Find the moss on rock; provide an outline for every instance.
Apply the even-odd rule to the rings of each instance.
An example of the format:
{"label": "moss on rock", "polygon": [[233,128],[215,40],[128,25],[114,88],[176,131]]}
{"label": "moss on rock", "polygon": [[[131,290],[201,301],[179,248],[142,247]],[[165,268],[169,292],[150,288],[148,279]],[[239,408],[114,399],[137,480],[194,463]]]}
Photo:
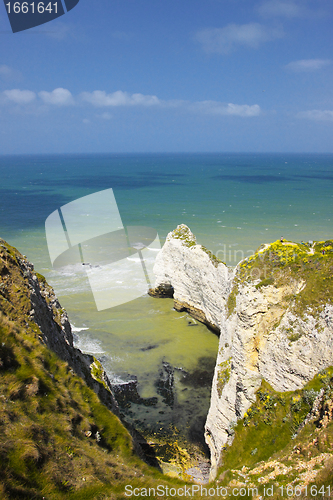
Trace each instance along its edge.
{"label": "moss on rock", "polygon": [[224,263],[219,259],[209,250],[204,246],[202,245],[200,245],[201,249],[208,255],[211,261],[215,267],[218,267],[219,263]]}
{"label": "moss on rock", "polygon": [[261,246],[256,253],[239,264],[234,283],[243,284],[253,284],[258,289],[270,285],[280,287],[291,281],[304,283],[303,289],[295,296],[289,297],[291,310],[294,314],[303,317],[306,312],[317,315],[322,311],[325,304],[333,302],[333,251],[332,240],[312,243],[311,248],[306,244],[278,240],[272,244]]}
{"label": "moss on rock", "polygon": [[196,239],[195,237],[188,227],[184,224],[179,224],[176,229],[170,233],[170,237],[176,239],[180,239],[182,242],[182,244],[189,248],[195,246],[196,244]]}
{"label": "moss on rock", "polygon": [[224,386],[227,384],[230,378],[231,370],[231,358],[232,360],[231,356],[230,358],[223,362],[219,364],[219,369],[217,373],[217,390],[219,397],[221,397]]}
{"label": "moss on rock", "polygon": [[[267,382],[263,381],[260,388],[257,392],[255,401],[234,428],[234,439],[231,445],[225,447],[222,457],[222,463],[217,480],[220,486],[231,486],[237,481],[244,482],[244,486],[256,487],[260,496],[264,493],[264,487],[273,484],[275,492],[274,498],[284,498],[279,494],[281,486],[300,484],[304,488],[307,484],[320,486],[329,484],[332,474],[333,457],[332,453],[333,435],[333,367],[329,367],[318,374],[301,390],[286,392],[275,392]],[[300,473],[311,470],[311,474]]]}
{"label": "moss on rock", "polygon": [[[170,233],[170,238],[178,239],[182,241],[182,244],[188,248],[193,247],[197,245],[196,238],[190,230],[185,224],[179,224],[175,230]],[[198,245],[209,257],[214,266],[217,267],[222,261],[215,256],[212,252],[202,245]]]}
{"label": "moss on rock", "polygon": [[96,381],[100,383],[104,386],[106,390],[110,391],[110,389],[105,380],[105,372],[101,362],[94,357],[93,362],[90,366],[91,375]]}
{"label": "moss on rock", "polygon": [[238,291],[238,289],[237,285],[234,285],[228,297],[227,304],[227,316],[229,317],[234,311],[236,307],[236,299]]}

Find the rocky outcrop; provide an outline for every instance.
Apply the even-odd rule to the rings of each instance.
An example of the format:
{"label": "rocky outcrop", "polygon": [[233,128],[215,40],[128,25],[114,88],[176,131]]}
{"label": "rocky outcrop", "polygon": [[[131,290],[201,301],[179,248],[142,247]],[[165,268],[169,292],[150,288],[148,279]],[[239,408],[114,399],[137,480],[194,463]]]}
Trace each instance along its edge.
{"label": "rocky outcrop", "polygon": [[255,400],[255,394],[264,378],[276,391],[288,391],[301,388],[321,370],[333,364],[333,315],[331,278],[333,266],[333,257],[330,242],[323,242],[310,248],[289,242],[280,242],[262,247],[255,255],[242,262],[232,272],[224,264],[218,262],[195,242],[194,236],[186,226],[182,225],[167,236],[166,243],[157,258],[154,270],[157,287],[173,286],[176,309],[183,307],[203,322],[214,325],[220,332],[219,348],[212,387],[210,408],[207,419],[205,437],[211,452],[211,478],[215,477],[224,447],[232,442],[234,424],[242,417]]}
{"label": "rocky outcrop", "polygon": [[143,398],[139,395],[138,388],[138,382],[137,377],[133,376],[131,380],[122,382],[123,383],[113,384],[112,387],[113,391],[118,404],[121,409],[126,409],[131,408],[131,403],[139,404],[147,407],[152,406],[156,406],[158,401],[157,397]]}
{"label": "rocky outcrop", "polygon": [[165,244],[157,256],[154,268],[154,272],[156,277],[155,288],[149,292],[153,296],[159,296],[159,290],[173,289],[174,306],[177,311],[186,310],[198,320],[204,323],[215,331],[219,333],[223,325],[223,313],[231,284],[230,278],[232,273],[225,264],[221,262],[201,245],[196,244],[195,237],[188,227],[182,224],[167,236]]}
{"label": "rocky outcrop", "polygon": [[174,294],[174,290],[172,286],[169,284],[163,284],[153,289],[149,289],[148,294],[153,297],[158,298],[173,298]]}
{"label": "rocky outcrop", "polygon": [[173,409],[174,403],[174,368],[170,364],[163,360],[162,364],[162,368],[159,374],[159,377],[155,384],[158,394],[162,396],[163,400],[162,401]]}

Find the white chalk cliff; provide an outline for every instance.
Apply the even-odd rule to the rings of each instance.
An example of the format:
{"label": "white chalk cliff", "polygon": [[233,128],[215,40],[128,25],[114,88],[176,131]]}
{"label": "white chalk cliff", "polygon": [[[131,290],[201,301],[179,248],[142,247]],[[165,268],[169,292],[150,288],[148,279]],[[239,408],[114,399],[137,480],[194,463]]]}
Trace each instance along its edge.
{"label": "white chalk cliff", "polygon": [[[287,391],[301,388],[321,370],[333,364],[333,313],[332,296],[320,301],[320,292],[314,307],[309,304],[309,296],[317,294],[316,289],[305,290],[308,285],[303,272],[315,250],[288,242],[267,245],[233,269],[220,262],[201,245],[197,245],[194,236],[186,225],[181,225],[168,235],[165,243],[156,260],[154,271],[156,278],[155,288],[151,295],[157,295],[164,290],[172,290],[177,310],[186,309],[198,319],[220,332],[219,346],[211,394],[211,404],[206,423],[205,437],[211,452],[211,478],[215,477],[224,447],[232,443],[234,423],[241,418],[255,400],[255,394],[264,378],[276,391]],[[327,266],[327,252],[320,250],[317,261]],[[325,279],[322,271],[315,279]],[[310,287],[314,288],[313,275]],[[296,271],[292,266],[297,261]]]}

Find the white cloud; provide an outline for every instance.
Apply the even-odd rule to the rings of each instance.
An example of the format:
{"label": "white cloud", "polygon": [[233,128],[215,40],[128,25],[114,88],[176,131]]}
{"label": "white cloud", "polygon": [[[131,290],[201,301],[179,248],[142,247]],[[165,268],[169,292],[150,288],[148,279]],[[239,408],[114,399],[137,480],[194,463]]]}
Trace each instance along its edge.
{"label": "white cloud", "polygon": [[138,93],[134,94],[133,93],[131,97],[130,95],[130,104],[147,106],[156,105],[161,103],[159,99],[156,96],[152,95],[145,95]]}
{"label": "white cloud", "polygon": [[41,99],[47,104],[62,106],[70,105],[74,103],[74,100],[70,91],[66,89],[62,88],[58,88],[50,92],[42,91],[38,94]]}
{"label": "white cloud", "polygon": [[7,100],[15,102],[17,104],[27,104],[31,102],[36,99],[36,95],[34,92],[27,90],[11,89],[13,90],[7,90],[3,92],[4,96],[8,99]]}
{"label": "white cloud", "polygon": [[289,18],[300,17],[304,14],[305,10],[304,5],[302,8],[294,2],[290,1],[270,0],[260,5],[258,9],[259,14],[265,17],[282,17]]}
{"label": "white cloud", "polygon": [[296,72],[309,72],[319,70],[331,64],[332,64],[332,60],[326,59],[303,59],[305,60],[300,60],[291,62],[285,66],[286,68]]}
{"label": "white cloud", "polygon": [[254,105],[239,105],[231,103],[228,103],[227,107],[226,108],[226,114],[229,115],[234,115],[238,116],[247,117],[257,116],[262,113],[261,112],[260,106],[256,104]]}
{"label": "white cloud", "polygon": [[209,53],[222,53],[227,54],[239,46],[246,46],[252,48],[257,48],[264,42],[283,37],[283,32],[278,29],[270,29],[258,23],[250,23],[241,25],[235,24],[230,24],[222,28],[208,28],[200,31],[196,34],[195,39],[202,44],[204,50]]}
{"label": "white cloud", "polygon": [[7,77],[11,75],[12,71],[12,70],[9,66],[5,65],[0,65],[0,76],[3,77]]}
{"label": "white cloud", "polygon": [[97,90],[90,93],[88,92],[83,92],[80,97],[85,101],[90,103],[97,107],[114,106],[130,106],[135,105],[148,106],[157,105],[161,103],[159,99],[155,96],[151,95],[145,95],[138,93],[132,95],[126,92],[118,91],[108,94],[104,91]]}
{"label": "white cloud", "polygon": [[96,115],[100,118],[104,120],[108,120],[112,119],[112,114],[108,112],[104,112],[104,113],[98,115]]}
{"label": "white cloud", "polygon": [[223,115],[229,115],[244,117],[250,117],[257,116],[261,114],[261,110],[260,106],[256,104],[252,105],[241,105],[230,103],[226,104],[216,101],[203,101],[192,104],[192,109],[202,112],[206,114]]}
{"label": "white cloud", "polygon": [[19,80],[21,77],[21,73],[7,65],[0,65],[0,79],[5,80]]}
{"label": "white cloud", "polygon": [[[74,98],[69,90],[62,88],[57,88],[51,92],[41,91],[37,94],[43,102],[48,105],[59,106],[65,106],[77,103],[79,98],[83,108],[87,108],[87,103],[101,109],[101,112],[95,115],[98,119],[109,120],[114,116],[108,111],[112,107],[140,107],[147,108],[154,107],[171,109],[176,108],[181,109],[185,112],[194,112],[208,115],[225,116],[254,117],[263,113],[258,103],[253,105],[228,103],[210,100],[193,102],[182,100],[161,100],[153,95],[144,95],[140,93],[130,94],[123,91],[118,91],[108,94],[104,91],[83,92],[79,96]],[[35,100],[37,95],[33,92],[28,90],[23,91],[16,89],[4,91],[0,96],[0,101],[4,102],[11,101],[17,104],[26,104]],[[43,106],[34,106],[37,108],[45,110],[50,109]],[[83,123],[91,122],[88,118],[84,118]]]}
{"label": "white cloud", "polygon": [[311,110],[307,111],[301,112],[297,114],[297,117],[300,118],[308,119],[318,121],[333,121],[333,110]]}
{"label": "white cloud", "polygon": [[72,35],[74,30],[72,25],[64,23],[64,22],[59,21],[55,24],[51,30],[43,31],[47,36],[56,40],[61,41],[66,39],[67,37]]}

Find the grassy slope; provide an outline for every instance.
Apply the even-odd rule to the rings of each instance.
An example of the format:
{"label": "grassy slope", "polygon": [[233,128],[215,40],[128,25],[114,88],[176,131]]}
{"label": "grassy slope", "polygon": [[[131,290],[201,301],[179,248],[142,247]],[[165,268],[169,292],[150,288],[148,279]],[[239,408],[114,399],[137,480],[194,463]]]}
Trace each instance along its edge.
{"label": "grassy slope", "polygon": [[[231,447],[226,447],[222,458],[223,462],[217,480],[218,485],[234,487],[257,487],[259,495],[264,493],[264,487],[274,486],[274,498],[282,498],[280,488],[291,484],[294,488],[298,485],[304,487],[308,484],[308,491],[314,485],[318,488],[330,485],[333,496],[333,424],[332,420],[333,406],[333,366],[319,374],[302,389],[293,392],[277,393],[264,381],[258,392],[256,401],[234,428],[234,440]],[[313,404],[321,389],[323,389],[323,397],[312,419],[302,429],[302,423],[312,408]],[[324,495],[318,495],[319,499]]]}
{"label": "grassy slope", "polygon": [[[55,296],[43,277],[32,271],[26,266],[27,260],[16,250],[1,239],[0,250],[0,471],[0,499],[71,499],[124,498],[124,485],[130,484],[142,487],[160,484],[173,485],[173,480],[164,478],[157,470],[146,465],[135,454],[132,438],[119,419],[100,402],[96,394],[74,372],[66,362],[60,360],[45,344],[41,330],[31,316],[31,277],[36,276],[39,282],[38,287],[44,290],[48,320],[60,324],[63,311],[54,301]],[[92,365],[92,372],[96,379],[101,367]]]}
{"label": "grassy slope", "polygon": [[[6,309],[6,315],[0,315],[0,463],[1,467],[0,488],[0,500],[22,499],[109,499],[128,498],[123,494],[126,483],[142,488],[155,488],[159,485],[178,488],[183,483],[162,476],[158,471],[146,465],[135,456],[130,436],[117,417],[101,404],[97,397],[69,367],[40,342],[37,327],[28,317],[30,303],[26,301],[25,291],[14,275],[12,287],[18,287],[17,294],[7,294],[8,301],[0,303],[0,309]],[[309,484],[328,485],[333,477],[333,426],[332,422],[333,404],[333,369],[329,369],[314,378],[303,390],[287,393],[277,393],[265,382],[257,394],[257,400],[244,418],[236,425],[234,443],[224,451],[222,467],[216,480],[210,487],[256,485],[260,493],[264,486],[275,484],[275,497],[279,497],[276,485],[306,483],[305,479],[296,480],[303,472],[297,469],[303,461],[303,468],[310,468],[316,476],[309,479]],[[256,267],[263,270],[263,264],[269,266],[269,276],[263,274],[261,286],[274,283],[277,287],[281,278],[297,273],[308,281],[300,299],[291,298],[291,303],[297,308],[304,304],[311,305],[312,298],[321,298],[314,309],[320,309],[322,303],[332,299],[332,257],[329,245],[325,245],[325,255],[321,254],[324,243],[316,247],[312,257],[304,246],[298,246],[301,255],[292,257],[291,262],[285,262],[285,247],[276,242],[272,248],[270,258],[256,256],[245,264],[242,279],[249,279],[249,271]],[[319,389],[324,389],[324,398],[315,418],[293,439],[294,435],[310,409]]]}
{"label": "grassy slope", "polygon": [[47,348],[32,334],[25,331],[4,317],[0,315],[0,460],[2,473],[0,479],[0,500],[21,498],[72,499],[123,498],[124,485],[149,486],[160,484],[174,484],[170,479],[165,482],[157,470],[147,466],[135,456],[130,436],[117,417],[101,404],[94,392],[87,387],[83,380],[76,376],[69,367]]}
{"label": "grassy slope", "polygon": [[[35,338],[1,316],[0,321],[0,459],[2,471],[0,482],[0,500],[21,498],[52,499],[108,499],[124,498],[124,488],[127,483],[141,488],[156,487],[160,484],[178,488],[182,482],[164,477],[155,470],[142,463],[133,452],[131,438],[117,417],[101,404],[94,392],[61,361]],[[257,401],[235,428],[235,438],[231,447],[226,450],[223,458],[224,464],[217,479],[211,487],[228,485],[232,487],[253,484],[259,486],[258,478],[267,476],[274,468],[273,460],[293,468],[289,472],[268,480],[268,484],[290,484],[299,474],[297,467],[301,460],[307,462],[323,453],[330,453],[322,462],[313,465],[318,476],[311,484],[329,484],[333,471],[332,465],[333,427],[329,406],[333,393],[333,369],[329,369],[315,377],[303,390],[287,393],[276,393],[265,382],[258,393]],[[291,438],[310,409],[316,395],[322,387],[325,391],[324,402],[316,418],[305,427],[296,438]],[[269,462],[273,464],[266,470],[254,470],[260,466],[269,466]],[[322,420],[326,409],[328,417],[328,425]],[[249,469],[245,471],[249,482],[244,482],[244,465]]]}

